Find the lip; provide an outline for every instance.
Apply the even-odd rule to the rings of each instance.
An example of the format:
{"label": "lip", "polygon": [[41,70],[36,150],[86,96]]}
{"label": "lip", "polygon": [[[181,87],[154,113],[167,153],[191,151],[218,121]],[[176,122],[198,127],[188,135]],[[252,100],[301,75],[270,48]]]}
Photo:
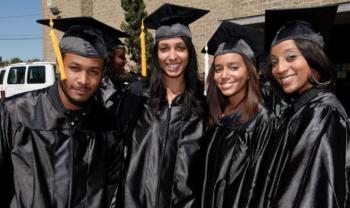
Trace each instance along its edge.
{"label": "lip", "polygon": [[287,85],[293,82],[296,76],[295,74],[290,74],[292,75],[288,75],[281,77],[279,77],[279,80],[282,85]]}
{"label": "lip", "polygon": [[221,88],[224,89],[228,89],[232,87],[233,87],[233,86],[235,82],[233,81],[228,82],[220,83]]}
{"label": "lip", "polygon": [[166,67],[168,71],[172,72],[176,72],[180,70],[181,66],[181,64],[179,63],[175,64],[167,64],[167,67]]}
{"label": "lip", "polygon": [[73,89],[76,93],[77,91],[77,94],[87,94],[90,90],[87,88],[75,88]]}

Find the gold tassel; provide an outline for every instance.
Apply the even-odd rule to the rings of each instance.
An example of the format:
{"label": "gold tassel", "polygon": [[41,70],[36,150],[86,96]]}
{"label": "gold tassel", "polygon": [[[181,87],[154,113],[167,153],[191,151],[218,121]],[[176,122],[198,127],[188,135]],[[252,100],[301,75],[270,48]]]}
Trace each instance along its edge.
{"label": "gold tassel", "polygon": [[57,62],[61,80],[65,80],[66,78],[65,72],[64,69],[63,61],[61,52],[59,46],[57,37],[54,31],[53,26],[54,25],[52,20],[50,17],[50,29],[49,33],[51,40],[55,55]]}
{"label": "gold tassel", "polygon": [[147,68],[146,64],[147,66],[146,57],[146,45],[144,29],[143,19],[142,18],[141,32],[140,36],[141,42],[141,73],[143,77],[146,77],[147,75]]}

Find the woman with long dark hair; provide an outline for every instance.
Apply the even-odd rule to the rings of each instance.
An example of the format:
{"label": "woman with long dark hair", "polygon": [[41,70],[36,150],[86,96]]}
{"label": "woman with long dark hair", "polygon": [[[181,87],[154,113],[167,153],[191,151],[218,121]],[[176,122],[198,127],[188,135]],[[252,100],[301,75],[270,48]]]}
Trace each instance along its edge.
{"label": "woman with long dark hair", "polygon": [[331,31],[332,24],[337,10],[336,6],[314,8],[286,10],[271,10],[266,12],[266,30],[267,44],[271,46],[270,53],[271,72],[278,86],[290,103],[290,108],[285,111],[279,124],[274,141],[269,159],[264,161],[268,164],[267,178],[264,189],[265,200],[259,207],[279,207],[283,208],[296,207],[316,208],[321,207],[350,207],[350,130],[348,118],[344,109],[334,94],[334,72],[331,63],[323,50],[327,39],[327,32]]}
{"label": "woman with long dark hair", "polygon": [[[204,141],[202,137],[204,130],[203,119],[205,103],[203,93],[203,88],[198,76],[198,69],[196,55],[188,25],[208,12],[207,10],[196,9],[168,4],[164,4],[144,20],[145,26],[151,29],[156,29],[155,42],[153,53],[155,67],[151,72],[150,78],[144,84],[136,83],[132,86],[122,109],[124,115],[131,107],[133,112],[122,117],[127,117],[126,125],[123,129],[129,142],[127,146],[127,163],[125,167],[125,180],[118,194],[117,203],[126,208],[169,207],[195,207],[199,200],[203,173]],[[140,104],[134,109],[136,103]]]}
{"label": "woman with long dark hair", "polygon": [[262,165],[261,160],[261,156],[265,153],[267,146],[269,140],[274,131],[274,118],[263,105],[259,84],[257,71],[255,66],[257,57],[263,50],[263,37],[261,33],[250,28],[229,22],[223,22],[208,43],[209,50],[209,54],[214,55],[212,65],[207,78],[208,84],[208,89],[207,96],[209,111],[209,126],[210,130],[207,136],[209,140],[209,144],[206,157],[206,162],[205,179],[202,197],[202,208],[222,208],[245,207],[249,204],[255,190],[255,184],[260,176],[259,171]]}

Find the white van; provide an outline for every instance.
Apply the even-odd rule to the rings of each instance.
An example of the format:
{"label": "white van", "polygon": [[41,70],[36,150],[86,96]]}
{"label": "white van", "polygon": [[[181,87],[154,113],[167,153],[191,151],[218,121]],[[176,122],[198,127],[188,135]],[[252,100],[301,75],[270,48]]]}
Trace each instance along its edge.
{"label": "white van", "polygon": [[1,95],[4,93],[3,88],[3,82],[5,74],[7,68],[5,67],[1,68],[0,69],[0,100],[3,96],[4,98],[4,95]]}
{"label": "white van", "polygon": [[4,70],[0,72],[0,76],[3,76],[2,82],[2,86],[0,86],[0,98],[8,97],[14,95],[21,93],[35,90],[47,87],[53,84],[58,78],[58,74],[56,71],[56,66],[54,62],[34,62],[32,63],[24,63],[14,64],[9,66]]}

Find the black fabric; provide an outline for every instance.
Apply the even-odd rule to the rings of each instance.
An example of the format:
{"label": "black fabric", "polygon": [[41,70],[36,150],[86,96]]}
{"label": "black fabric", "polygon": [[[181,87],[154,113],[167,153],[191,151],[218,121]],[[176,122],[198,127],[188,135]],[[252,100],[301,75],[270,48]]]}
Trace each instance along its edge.
{"label": "black fabric", "polygon": [[102,35],[102,31],[98,30],[98,29],[86,26],[82,26],[73,26],[68,30],[66,31],[61,40],[59,46],[62,53],[74,53],[81,56],[88,57],[96,57],[107,58],[108,55],[106,46]]}
{"label": "black fabric", "polygon": [[109,51],[114,50],[118,48],[125,49],[125,46],[120,39],[113,37],[109,37],[106,41],[107,50]]}
{"label": "black fabric", "polygon": [[[65,32],[60,42],[60,49],[62,53],[74,53],[81,56],[88,57],[93,57],[106,58],[108,54],[107,53],[107,47],[106,43],[110,43],[110,41],[114,39],[117,40],[122,37],[127,37],[129,35],[115,28],[109,26],[91,17],[73,17],[67,18],[53,19],[53,28]],[[50,25],[50,19],[42,19],[36,21],[39,23],[48,26]]]}
{"label": "black fabric", "polygon": [[[259,31],[252,28],[227,21],[223,21],[219,27],[210,39],[207,44],[208,48],[208,54],[217,56],[227,53],[238,53],[244,55],[252,61],[252,63],[255,63],[255,59],[264,52],[264,37],[263,33]],[[201,52],[205,53],[204,47]]]}
{"label": "black fabric", "polygon": [[156,29],[155,37],[155,41],[165,38],[169,38],[183,36],[191,38],[191,33],[188,26],[190,24],[209,12],[209,10],[205,10],[165,3],[161,6],[144,19],[144,23],[145,27],[151,29]]}
{"label": "black fabric", "polygon": [[[128,34],[99,21],[98,20],[93,18],[94,17],[88,17],[85,16],[81,17],[75,17],[63,18],[53,19],[54,24],[54,28],[63,32],[65,32],[71,28],[71,27],[76,25],[85,26],[96,28],[103,32],[104,37],[106,35],[110,36],[108,37],[113,36],[117,38],[128,37],[130,36]],[[49,26],[50,20],[51,19],[41,19],[36,21],[39,22],[37,23],[44,25]]]}
{"label": "black fabric", "polygon": [[112,81],[111,76],[109,76],[105,73],[99,88],[96,93],[95,98],[98,102],[102,104],[112,113],[117,116],[118,116],[119,108],[122,98],[123,97],[125,92],[130,84],[135,81],[131,76],[125,75],[124,74],[116,76]]}
{"label": "black fabric", "polygon": [[267,153],[269,141],[273,135],[276,121],[273,115],[269,113],[266,109],[260,106],[259,111],[254,117],[245,123],[240,125],[235,125],[236,121],[240,119],[239,112],[233,113],[224,117],[219,120],[219,124],[207,135],[210,141],[207,152],[206,161],[205,179],[202,197],[202,208],[229,208],[238,207],[236,208],[248,207],[254,195],[257,181],[261,180],[265,180],[259,170],[266,164],[262,160],[262,155]]}
{"label": "black fabric", "polygon": [[[56,84],[48,88],[9,98],[1,103],[0,112],[0,194],[0,206],[5,208],[10,206],[15,208],[36,207],[55,207],[59,208],[72,207],[108,207],[114,192],[119,182],[123,163],[123,144],[114,118],[100,105],[93,101],[89,107],[89,112],[71,112],[64,110],[57,101],[58,93]],[[70,113],[73,113],[72,119],[68,119]]]}
{"label": "black fabric", "polygon": [[270,153],[264,160],[266,165],[265,174],[266,180],[260,181],[257,186],[259,191],[255,196],[259,199],[250,207],[271,207],[292,208],[296,207],[309,208],[318,208],[322,207],[333,208],[350,207],[350,137],[349,139],[350,131],[349,120],[343,108],[337,99],[334,94],[323,88],[313,88],[296,99],[292,107],[286,110],[281,120],[272,144]]}
{"label": "black fabric", "polygon": [[318,44],[322,47],[324,45],[323,42],[327,45],[329,41],[330,37],[330,33],[334,22],[337,10],[338,5],[334,5],[328,6],[306,8],[284,9],[265,10],[265,47],[266,51],[270,51],[271,44],[274,45],[284,40],[291,39],[305,39],[310,40]]}
{"label": "black fabric", "polygon": [[275,45],[285,40],[293,39],[302,39],[309,40],[317,44],[322,48],[325,46],[325,43],[322,36],[314,30],[312,25],[306,22],[302,21],[292,21],[287,23],[283,26],[277,31],[276,35],[271,44],[271,46]]}
{"label": "black fabric", "polygon": [[278,94],[268,78],[266,78],[266,74],[261,74],[259,78],[259,82],[261,94],[263,98],[263,105],[269,110],[267,111],[273,112],[273,113],[276,117],[280,117],[283,113],[283,112],[287,107],[287,102]]}
{"label": "black fabric", "polygon": [[[129,141],[128,146],[128,154],[125,172],[125,180],[123,189],[118,193],[117,202],[117,207],[134,208],[160,207],[164,208],[169,207],[195,207],[199,202],[203,171],[204,152],[203,127],[203,120],[201,115],[191,115],[188,120],[184,120],[182,111],[183,99],[181,95],[175,98],[170,106],[165,103],[160,113],[159,120],[150,113],[149,98],[148,88],[140,90],[141,82],[133,84],[130,95],[129,101],[123,110],[130,112],[129,108],[131,107],[135,116],[123,118],[128,120],[136,119],[135,123],[128,121],[125,131],[131,133],[124,141]],[[131,100],[141,103],[141,106],[138,104],[129,105]]]}

